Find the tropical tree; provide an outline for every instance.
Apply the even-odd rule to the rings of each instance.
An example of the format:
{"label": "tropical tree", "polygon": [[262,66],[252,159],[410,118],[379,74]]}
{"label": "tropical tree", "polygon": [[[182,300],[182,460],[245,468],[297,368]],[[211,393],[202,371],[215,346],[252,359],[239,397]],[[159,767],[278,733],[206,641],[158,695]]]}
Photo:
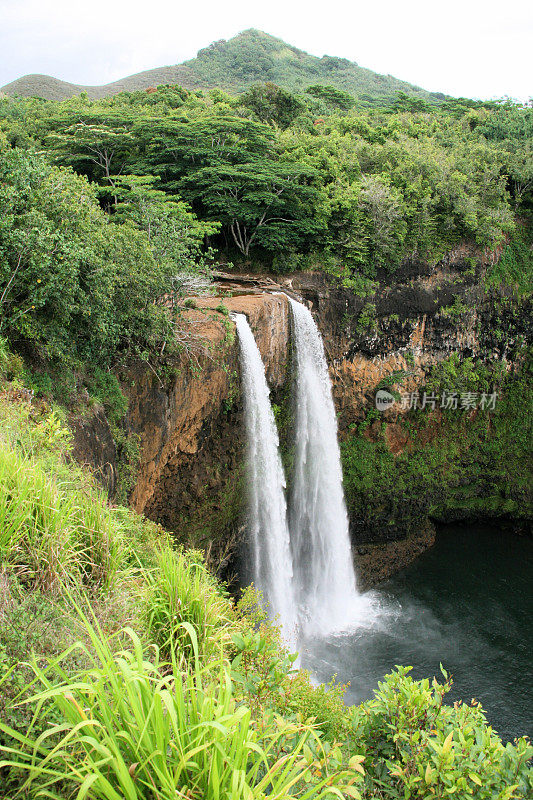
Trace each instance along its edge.
{"label": "tropical tree", "polygon": [[54,129],[46,138],[45,143],[58,163],[71,166],[77,171],[103,183],[111,189],[115,207],[117,203],[116,178],[124,169],[127,162],[131,159],[134,148],[134,142],[131,130],[132,120],[123,112],[118,114],[103,110],[90,109],[79,111],[68,111],[56,117],[52,122]]}
{"label": "tropical tree", "polygon": [[235,245],[244,256],[248,258],[252,244],[271,250],[298,245],[304,237],[312,229],[313,203],[318,191],[309,183],[314,174],[307,170],[257,158],[252,161],[234,166],[225,164],[202,168],[189,174],[180,184],[185,195],[202,204],[210,218],[219,220],[227,226]]}
{"label": "tropical tree", "polygon": [[121,223],[132,223],[145,233],[154,258],[158,264],[166,264],[167,272],[175,274],[205,269],[206,261],[204,250],[204,243],[207,237],[214,235],[220,228],[219,222],[199,221],[185,202],[167,194],[155,187],[159,179],[154,176],[125,175],[116,177],[116,192],[119,199],[113,221]]}
{"label": "tropical tree", "polygon": [[82,360],[104,364],[125,352],[158,340],[167,328],[168,320],[153,304],[170,287],[171,269],[167,263],[159,263],[154,256],[145,232],[130,222],[115,226],[99,206],[96,187],[68,169],[51,166],[42,156],[15,149],[7,149],[0,160],[0,333],[8,337],[15,347],[32,350],[44,359],[75,363]]}
{"label": "tropical tree", "polygon": [[290,126],[299,114],[306,110],[306,104],[294,95],[273,83],[266,83],[253,85],[239,100],[239,106],[252,110],[259,121],[276,125],[283,129]]}

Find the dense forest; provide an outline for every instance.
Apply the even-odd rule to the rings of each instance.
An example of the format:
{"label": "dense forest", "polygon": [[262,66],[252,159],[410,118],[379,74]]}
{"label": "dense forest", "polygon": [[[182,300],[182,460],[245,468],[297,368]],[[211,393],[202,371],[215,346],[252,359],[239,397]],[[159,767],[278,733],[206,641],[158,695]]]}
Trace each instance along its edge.
{"label": "dense forest", "polygon": [[220,91],[192,93],[174,85],[93,102],[82,96],[58,103],[36,99],[0,98],[2,305],[2,332],[18,349],[33,350],[47,361],[89,362],[97,351],[99,366],[106,366],[126,350],[156,348],[165,338],[169,320],[153,303],[167,291],[177,290],[188,272],[207,274],[214,260],[243,268],[281,273],[316,267],[325,270],[358,292],[370,292],[377,274],[392,274],[404,260],[436,262],[461,242],[499,253],[510,248],[502,263],[522,290],[527,290],[533,179],[533,108],[505,102],[448,101],[434,108],[400,93],[393,107],[376,111],[360,110],[351,96],[331,87],[311,86],[300,96],[266,83],[234,99]]}
{"label": "dense forest", "polygon": [[[81,95],[62,101],[0,96],[0,744],[0,796],[148,800],[278,800],[441,798],[524,800],[532,795],[531,748],[526,737],[504,746],[477,703],[444,703],[453,681],[443,668],[441,679],[415,681],[404,666],[384,677],[373,699],[353,708],[344,705],[342,684],[316,685],[280,643],[279,632],[260,609],[256,592],[249,588],[237,604],[208,569],[201,552],[180,550],[169,534],[126,507],[128,488],[110,504],[93,476],[74,464],[66,411],[78,403],[102,403],[127,468],[129,443],[118,423],[128,407],[116,373],[130,359],[163,376],[167,359],[185,349],[187,295],[209,290],[215,271],[285,274],[320,269],[334,285],[366,301],[407,264],[438,265],[464,244],[491,265],[479,279],[502,307],[531,294],[533,187],[533,107],[507,101],[489,103],[398,94],[371,104],[336,86],[316,82],[290,90],[271,83],[256,84],[237,96],[165,85],[97,100]],[[362,435],[374,420],[370,415],[343,445],[347,484],[361,509],[381,492],[378,471],[387,476],[391,498],[413,487],[411,470],[436,491],[457,453],[451,446],[419,457],[416,450],[396,458]],[[522,378],[517,378],[501,413],[476,417],[469,436],[481,443],[476,451],[459,422],[447,444],[464,442],[472,460],[507,458],[509,471],[527,450]],[[488,391],[504,374],[452,356],[429,376],[439,388],[444,378]],[[485,434],[488,425],[504,443],[497,452]],[[371,302],[356,323],[370,328]],[[518,450],[512,438],[517,430],[524,441]],[[520,499],[529,491],[520,475]]]}

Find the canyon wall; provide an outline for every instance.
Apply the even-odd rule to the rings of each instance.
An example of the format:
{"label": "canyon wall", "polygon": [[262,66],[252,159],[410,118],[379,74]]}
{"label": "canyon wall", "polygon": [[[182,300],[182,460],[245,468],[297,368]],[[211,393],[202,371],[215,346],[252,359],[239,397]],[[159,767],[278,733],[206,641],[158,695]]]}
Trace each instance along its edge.
{"label": "canyon wall", "polygon": [[[178,540],[206,551],[212,563],[222,570],[230,563],[244,530],[244,450],[238,345],[231,313],[245,313],[257,338],[276,408],[285,462],[290,481],[291,447],[291,370],[290,317],[287,299],[275,291],[291,292],[311,308],[324,338],[338,416],[345,484],[355,558],[363,586],[377,582],[430,545],[434,537],[433,521],[495,517],[508,521],[527,520],[532,515],[523,475],[515,488],[501,469],[506,450],[514,447],[515,430],[502,435],[498,414],[480,416],[477,407],[448,413],[439,407],[410,410],[399,400],[422,390],[438,377],[450,391],[462,392],[465,379],[479,376],[479,397],[486,363],[510,376],[523,374],[524,344],[530,334],[527,307],[508,292],[488,290],[482,279],[488,263],[462,249],[432,268],[420,263],[406,263],[394,276],[387,275],[363,298],[321,273],[295,274],[275,280],[256,276],[219,276],[219,296],[189,299],[183,312],[188,332],[180,355],[169,360],[164,372],[151,370],[144,363],[131,366],[121,383],[130,403],[124,429],[139,442],[139,466],[130,501],[135,508],[174,532]],[[383,412],[376,409],[375,394],[380,387],[395,395],[395,402]],[[107,459],[106,476],[114,473],[109,447],[98,447],[97,459]],[[490,450],[495,429],[501,452]]]}
{"label": "canyon wall", "polygon": [[[501,526],[529,532],[532,509],[529,445],[532,434],[531,390],[528,386],[527,343],[531,341],[531,304],[508,289],[489,287],[484,279],[493,256],[482,257],[472,249],[460,248],[434,267],[419,263],[405,263],[394,276],[386,276],[371,294],[359,298],[352,290],[333,286],[326,275],[299,274],[286,279],[287,284],[311,305],[325,341],[338,416],[346,496],[358,568],[366,585],[377,582],[410,560],[433,542],[435,522],[498,519]],[[384,389],[396,398],[386,410],[376,409],[376,390]],[[484,394],[488,405],[494,382],[500,386],[494,409],[485,414],[479,404]],[[458,409],[443,409],[442,390],[456,394]],[[462,399],[470,396],[471,408],[461,408]],[[436,399],[422,409],[425,395]],[[408,408],[418,401],[419,409]]]}
{"label": "canyon wall", "polygon": [[266,366],[268,381],[272,390],[280,389],[288,379],[289,322],[288,303],[284,296],[269,294],[251,294],[238,297],[218,298],[196,298],[194,305],[183,312],[189,334],[182,355],[169,365],[169,375],[165,380],[142,365],[131,371],[131,379],[124,388],[129,400],[129,409],[126,421],[127,430],[139,439],[140,460],[137,478],[131,497],[133,507],[175,533],[179,539],[206,552],[211,562],[221,569],[232,553],[239,535],[244,499],[243,471],[245,458],[239,370],[239,347],[230,313],[246,313]]}

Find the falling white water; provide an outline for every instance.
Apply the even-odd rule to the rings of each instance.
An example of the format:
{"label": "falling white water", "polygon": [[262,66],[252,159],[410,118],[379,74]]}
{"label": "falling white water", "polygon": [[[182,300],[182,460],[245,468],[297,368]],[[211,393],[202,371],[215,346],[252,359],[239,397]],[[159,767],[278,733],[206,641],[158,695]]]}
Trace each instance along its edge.
{"label": "falling white water", "polygon": [[303,629],[306,634],[325,634],[351,627],[360,617],[364,603],[357,591],[350,544],[348,518],[344,499],[340,453],[337,438],[337,425],[328,369],[321,337],[310,311],[302,304],[289,297],[292,308],[296,363],[296,445],[293,484],[289,516],[294,574],[294,592]]}
{"label": "falling white water", "polygon": [[235,320],[240,344],[243,388],[248,449],[250,534],[252,547],[254,584],[262,593],[272,616],[278,616],[286,643],[293,643],[296,629],[296,608],[294,600],[292,582],[293,574],[285,495],[285,479],[279,451],[279,440],[263,364],[260,353],[246,318],[243,314],[235,314]]}

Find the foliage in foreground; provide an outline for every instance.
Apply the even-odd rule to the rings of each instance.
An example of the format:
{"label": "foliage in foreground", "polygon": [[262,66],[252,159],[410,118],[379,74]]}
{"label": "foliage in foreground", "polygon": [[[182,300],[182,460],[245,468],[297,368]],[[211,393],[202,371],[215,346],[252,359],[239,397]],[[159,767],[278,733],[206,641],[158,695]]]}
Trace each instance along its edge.
{"label": "foliage in foreground", "polygon": [[144,573],[146,588],[144,603],[144,623],[149,640],[155,643],[168,657],[192,656],[190,636],[184,626],[192,625],[195,632],[197,650],[202,660],[207,660],[220,651],[222,646],[229,643],[229,629],[232,619],[232,604],[229,598],[222,594],[220,586],[205,566],[202,554],[196,551],[176,552],[165,550],[157,554],[154,568]]}
{"label": "foliage in foreground", "polygon": [[[41,737],[23,736],[0,724],[0,728],[22,746],[12,750],[19,757],[13,764],[29,773],[21,791],[40,788],[49,797],[60,797],[57,789],[70,784],[79,794],[100,800],[147,798],[170,800],[177,797],[236,800],[261,798],[282,799],[292,795],[305,799],[342,795],[337,787],[349,788],[356,778],[346,771],[331,771],[318,733],[307,725],[296,725],[275,716],[259,727],[247,707],[235,694],[233,685],[222,660],[215,668],[203,669],[196,657],[193,667],[182,675],[176,667],[169,674],[156,646],[147,654],[135,633],[129,630],[130,648],[115,654],[98,629],[86,621],[95,656],[86,651],[92,668],[74,677],[57,667],[61,682],[51,682],[46,671],[35,665],[35,674],[42,691],[32,698],[39,708],[51,700],[59,710],[62,722],[49,728]],[[192,626],[185,624],[194,651],[197,641]],[[309,780],[318,770],[323,776]]]}
{"label": "foliage in foreground", "polygon": [[[242,798],[343,798],[442,798],[452,795],[479,800],[525,800],[533,787],[533,774],[527,763],[533,752],[525,738],[504,747],[485,720],[480,706],[442,705],[451,682],[412,681],[408,668],[399,668],[381,682],[375,698],[354,709],[342,709],[347,737],[337,742],[321,729],[320,704],[315,718],[305,718],[302,713],[279,715],[274,706],[255,707],[256,691],[235,678],[239,663],[234,659],[231,672],[223,657],[205,665],[199,661],[194,627],[182,624],[190,639],[192,655],[186,670],[163,659],[156,645],[146,650],[133,630],[124,631],[128,646],[117,652],[100,628],[82,615],[90,646],[79,646],[90,665],[76,674],[61,665],[62,656],[49,667],[41,667],[34,658],[32,668],[39,691],[25,701],[35,708],[34,722],[53,713],[58,722],[48,722],[40,736],[33,732],[33,723],[26,734],[0,723],[0,731],[8,741],[0,767],[10,767],[27,777],[19,782],[21,794],[61,798],[72,791],[93,799],[169,800],[176,797],[236,800]],[[282,669],[276,688],[282,697],[292,677]]]}
{"label": "foliage in foreground", "polygon": [[[362,800],[441,797],[525,800],[533,787],[527,761],[532,752],[525,739],[505,747],[486,723],[481,708],[443,705],[447,684],[412,681],[404,667],[385,678],[373,700],[351,709],[343,704],[343,686],[313,686],[305,673],[293,669],[294,658],[281,645],[277,631],[258,608],[258,595],[249,590],[236,608],[204,566],[200,554],[175,552],[164,533],[125,509],[110,509],[81,471],[63,459],[69,445],[58,418],[46,411],[33,417],[26,405],[5,396],[0,404],[2,417],[0,489],[2,493],[2,563],[0,577],[0,784],[9,797],[86,797],[90,800],[230,799],[351,797]],[[102,548],[108,540],[116,543],[110,563],[101,559]]]}
{"label": "foliage in foreground", "polygon": [[378,798],[442,798],[450,796],[488,800],[529,797],[533,787],[533,771],[527,766],[533,750],[525,738],[505,746],[487,723],[481,706],[474,701],[471,706],[456,703],[451,707],[442,702],[452,684],[444,670],[445,684],[439,684],[435,679],[416,681],[409,676],[410,667],[398,667],[380,683],[374,698],[352,711],[355,746],[365,757],[366,772],[365,781],[367,788]]}

